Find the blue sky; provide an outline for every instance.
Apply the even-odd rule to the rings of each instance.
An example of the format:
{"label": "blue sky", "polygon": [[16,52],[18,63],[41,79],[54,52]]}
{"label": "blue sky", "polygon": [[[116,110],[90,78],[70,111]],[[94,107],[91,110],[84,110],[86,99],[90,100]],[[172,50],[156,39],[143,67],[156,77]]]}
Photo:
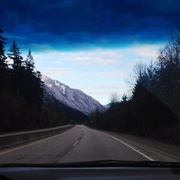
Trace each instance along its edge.
{"label": "blue sky", "polygon": [[129,75],[132,73],[134,64],[140,61],[149,63],[152,60],[156,59],[158,50],[166,43],[171,33],[179,29],[180,21],[180,0],[83,0],[7,0],[1,2],[0,10],[1,14],[0,26],[4,31],[4,35],[7,39],[7,50],[15,38],[23,53],[24,57],[31,48],[35,61],[36,67],[41,73],[68,85],[73,88],[80,89],[103,104],[108,104],[111,95],[115,92],[120,96],[124,93],[128,93],[129,87],[125,80],[133,78]]}

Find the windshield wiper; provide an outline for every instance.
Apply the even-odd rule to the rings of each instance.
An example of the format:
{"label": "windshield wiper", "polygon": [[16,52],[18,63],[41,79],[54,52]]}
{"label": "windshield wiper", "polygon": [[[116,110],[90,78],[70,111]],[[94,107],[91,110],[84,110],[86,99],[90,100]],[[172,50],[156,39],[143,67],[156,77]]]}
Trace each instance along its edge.
{"label": "windshield wiper", "polygon": [[[80,162],[76,163],[64,164],[65,165],[73,165],[83,167],[83,166],[94,167],[104,167],[106,166],[111,167],[109,166],[116,167],[180,167],[180,162],[172,162],[156,161],[130,161],[114,160],[100,160],[96,161]],[[61,164],[60,165],[61,167]]]}
{"label": "windshield wiper", "polygon": [[173,162],[155,161],[131,161],[113,160],[99,160],[97,161],[89,161],[81,162],[63,163],[43,164],[22,164],[18,163],[10,164],[0,164],[0,167],[161,167],[180,168],[180,162]]}

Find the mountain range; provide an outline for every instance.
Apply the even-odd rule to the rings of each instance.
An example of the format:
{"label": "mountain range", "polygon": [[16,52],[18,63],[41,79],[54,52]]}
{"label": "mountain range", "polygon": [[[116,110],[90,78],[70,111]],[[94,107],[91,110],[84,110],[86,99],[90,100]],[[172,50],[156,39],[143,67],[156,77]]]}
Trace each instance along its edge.
{"label": "mountain range", "polygon": [[46,76],[42,76],[42,80],[44,83],[45,88],[46,92],[49,96],[53,97],[60,102],[65,105],[71,108],[79,111],[88,116],[93,112],[97,110],[101,112],[106,110],[107,109],[96,100],[86,94],[80,90],[71,88],[68,86],[56,80],[54,80]]}

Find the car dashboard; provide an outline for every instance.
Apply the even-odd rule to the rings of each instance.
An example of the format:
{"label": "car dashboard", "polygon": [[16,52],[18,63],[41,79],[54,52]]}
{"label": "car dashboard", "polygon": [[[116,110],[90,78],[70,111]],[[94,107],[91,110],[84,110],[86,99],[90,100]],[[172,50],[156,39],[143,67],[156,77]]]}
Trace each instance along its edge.
{"label": "car dashboard", "polygon": [[124,179],[128,180],[137,179],[144,180],[156,179],[161,180],[161,179],[165,180],[167,179],[171,180],[176,179],[180,179],[180,168],[160,167],[1,167],[0,170],[0,179],[10,180],[27,179],[25,180],[31,179],[35,180],[44,179],[42,180],[51,179],[57,179],[55,180],[62,179],[70,179],[75,180],[80,179],[87,179],[85,180],[91,179],[95,180],[106,179],[104,180],[109,179],[113,180],[118,179]]}

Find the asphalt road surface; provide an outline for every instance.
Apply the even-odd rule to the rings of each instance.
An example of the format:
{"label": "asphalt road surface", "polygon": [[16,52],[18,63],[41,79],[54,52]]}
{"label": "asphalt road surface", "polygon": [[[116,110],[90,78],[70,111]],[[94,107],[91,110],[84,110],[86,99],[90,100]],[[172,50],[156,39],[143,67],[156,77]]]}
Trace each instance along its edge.
{"label": "asphalt road surface", "polygon": [[3,150],[5,151],[0,151],[0,163],[31,163],[35,164],[48,163],[55,163],[78,162],[86,161],[103,160],[111,160],[144,161],[151,160],[147,156],[141,153],[130,147],[124,142],[110,135],[104,133],[97,130],[94,130],[82,125],[77,125],[72,128],[64,133],[41,140],[9,149]]}

